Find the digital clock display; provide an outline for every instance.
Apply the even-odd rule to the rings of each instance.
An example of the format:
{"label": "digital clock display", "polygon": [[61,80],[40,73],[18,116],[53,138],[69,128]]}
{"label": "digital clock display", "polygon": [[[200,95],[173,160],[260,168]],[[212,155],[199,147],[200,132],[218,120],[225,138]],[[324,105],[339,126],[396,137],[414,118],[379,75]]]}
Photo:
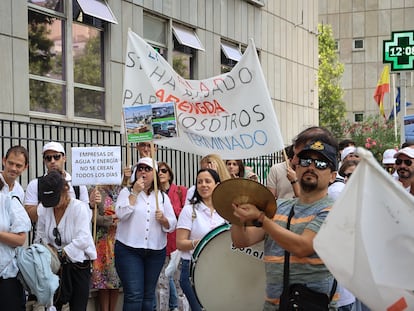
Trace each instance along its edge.
{"label": "digital clock display", "polygon": [[391,64],[391,71],[408,70],[414,70],[414,31],[404,31],[402,32],[392,32],[392,40],[385,40],[383,43],[383,62]]}

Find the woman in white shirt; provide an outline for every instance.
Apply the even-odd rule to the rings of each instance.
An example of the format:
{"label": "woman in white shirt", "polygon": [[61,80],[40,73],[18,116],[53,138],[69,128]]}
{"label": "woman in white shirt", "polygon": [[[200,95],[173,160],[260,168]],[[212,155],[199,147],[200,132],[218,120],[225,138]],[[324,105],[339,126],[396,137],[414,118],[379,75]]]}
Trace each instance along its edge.
{"label": "woman in white shirt", "polygon": [[115,252],[115,266],[123,286],[124,298],[123,311],[152,311],[157,281],[166,257],[167,233],[174,231],[177,220],[168,195],[157,190],[158,207],[154,187],[154,175],[158,179],[158,174],[154,174],[153,169],[158,170],[157,164],[150,158],[145,157],[140,159],[131,176],[132,189],[124,188],[119,194],[116,206],[116,215],[119,220],[116,233]]}
{"label": "woman in white shirt", "polygon": [[91,261],[96,259],[96,251],[90,228],[90,209],[88,204],[79,200],[71,198],[69,192],[69,185],[60,172],[53,170],[39,179],[39,199],[41,203],[37,210],[38,218],[36,236],[35,241],[46,243],[55,249],[62,264],[59,272],[60,280],[60,285],[55,294],[55,308],[60,311],[64,304],[69,303],[70,310],[86,310],[89,296],[90,281],[91,273]]}
{"label": "woman in white shirt", "polygon": [[220,182],[220,178],[217,172],[209,168],[198,170],[196,182],[196,189],[192,198],[189,204],[185,206],[181,212],[178,220],[176,238],[177,248],[182,251],[181,258],[181,268],[180,285],[190,305],[192,311],[201,311],[202,309],[196,297],[190,281],[190,264],[193,251],[202,238],[210,231],[215,228],[224,223],[225,221],[216,211],[213,205],[212,198],[213,191]]}

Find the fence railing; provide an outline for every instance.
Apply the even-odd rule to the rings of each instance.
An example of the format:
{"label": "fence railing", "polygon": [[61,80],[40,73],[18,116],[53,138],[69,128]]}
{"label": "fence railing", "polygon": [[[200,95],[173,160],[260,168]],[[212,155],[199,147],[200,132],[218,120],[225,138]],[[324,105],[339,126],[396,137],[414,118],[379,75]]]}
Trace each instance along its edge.
{"label": "fence railing", "polygon": [[[82,127],[81,125],[73,126],[38,123],[33,123],[18,121],[0,120],[0,152],[3,157],[10,146],[19,145],[26,147],[29,152],[29,166],[19,179],[24,189],[31,179],[43,175],[45,170],[42,157],[42,149],[44,144],[50,141],[56,141],[61,143],[65,148],[67,155],[66,169],[71,172],[71,147],[112,146],[121,146],[122,154],[123,166],[126,165],[125,161],[127,152],[131,152],[131,162],[135,164],[138,159],[138,151],[133,147],[127,149],[122,136],[119,131],[98,128]],[[171,167],[175,175],[175,183],[187,186],[188,187],[194,184],[196,175],[199,165],[200,156],[163,147],[159,147],[156,156],[157,161],[163,161],[168,163]],[[271,166],[275,163],[282,161],[280,153],[275,153],[269,155],[253,158],[243,159],[245,164],[251,166],[255,172],[259,175],[260,182],[265,183],[268,172]],[[241,153],[240,158],[243,158]]]}

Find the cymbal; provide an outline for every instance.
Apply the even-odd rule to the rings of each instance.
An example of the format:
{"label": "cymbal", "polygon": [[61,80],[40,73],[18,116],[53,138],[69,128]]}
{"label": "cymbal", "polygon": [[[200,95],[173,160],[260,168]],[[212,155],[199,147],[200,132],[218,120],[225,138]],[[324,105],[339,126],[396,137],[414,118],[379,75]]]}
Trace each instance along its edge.
{"label": "cymbal", "polygon": [[256,206],[260,210],[264,212],[267,217],[272,218],[276,212],[276,200],[272,192],[263,185],[255,181],[241,178],[235,178],[233,179],[229,179],[222,182],[213,190],[212,198],[214,207],[221,216],[232,224],[252,226],[253,224],[250,222],[243,224],[240,222],[239,218],[233,215],[233,210],[232,203],[240,204],[243,203],[250,203]]}

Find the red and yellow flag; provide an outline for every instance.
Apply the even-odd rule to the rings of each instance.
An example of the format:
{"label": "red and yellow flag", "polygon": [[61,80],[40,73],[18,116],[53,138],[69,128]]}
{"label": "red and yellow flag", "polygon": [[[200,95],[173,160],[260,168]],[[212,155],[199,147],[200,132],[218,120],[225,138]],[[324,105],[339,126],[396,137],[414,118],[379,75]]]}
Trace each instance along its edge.
{"label": "red and yellow flag", "polygon": [[386,65],[383,70],[382,72],[375,91],[374,95],[374,99],[377,103],[379,107],[380,111],[380,113],[385,119],[385,114],[383,101],[385,93],[391,92],[390,91],[390,82],[389,67],[390,66]]}

